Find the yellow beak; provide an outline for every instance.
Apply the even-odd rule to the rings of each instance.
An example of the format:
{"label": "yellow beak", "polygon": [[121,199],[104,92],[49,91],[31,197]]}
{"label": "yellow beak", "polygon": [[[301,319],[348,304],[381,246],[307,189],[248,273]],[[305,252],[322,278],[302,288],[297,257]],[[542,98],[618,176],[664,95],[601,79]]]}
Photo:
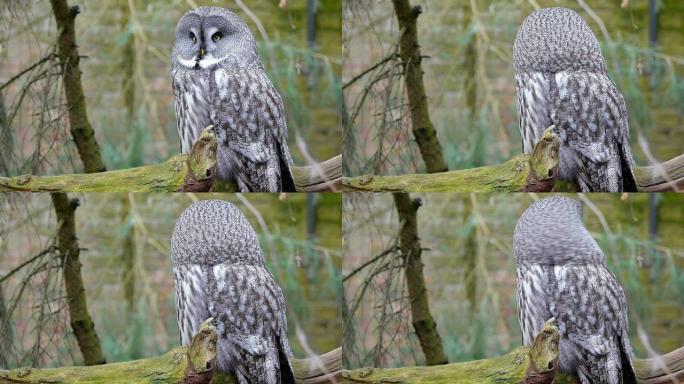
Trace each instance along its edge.
{"label": "yellow beak", "polygon": [[200,55],[203,56],[205,55],[205,51],[203,47],[201,48],[200,49]]}

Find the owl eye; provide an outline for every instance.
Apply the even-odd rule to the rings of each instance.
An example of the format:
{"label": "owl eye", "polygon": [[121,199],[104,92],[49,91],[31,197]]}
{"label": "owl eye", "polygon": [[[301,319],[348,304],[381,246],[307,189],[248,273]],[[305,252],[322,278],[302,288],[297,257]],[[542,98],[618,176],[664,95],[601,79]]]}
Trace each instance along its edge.
{"label": "owl eye", "polygon": [[189,32],[189,35],[190,39],[194,42],[192,43],[196,43],[197,39],[194,33],[193,32]]}
{"label": "owl eye", "polygon": [[212,40],[215,42],[219,41],[223,36],[222,35],[220,32],[216,32],[216,33],[212,35]]}

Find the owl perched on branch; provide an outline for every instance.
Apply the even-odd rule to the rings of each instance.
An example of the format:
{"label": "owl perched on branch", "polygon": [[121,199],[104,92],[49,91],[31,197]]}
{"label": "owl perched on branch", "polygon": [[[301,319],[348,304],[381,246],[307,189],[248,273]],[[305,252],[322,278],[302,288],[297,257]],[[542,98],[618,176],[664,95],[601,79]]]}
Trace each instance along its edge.
{"label": "owl perched on branch", "polygon": [[254,230],[242,213],[233,204],[218,200],[207,200],[194,203],[182,213],[176,223],[171,240],[171,246],[174,281],[176,290],[177,316],[182,345],[187,346],[198,331],[202,323],[210,317],[214,319],[218,333],[216,367],[220,372],[234,372],[241,384],[267,384],[294,383],[294,376],[290,362],[291,353],[286,333],[287,326],[285,301],[281,289],[265,266],[264,259]]}
{"label": "owl perched on branch", "polygon": [[603,384],[636,383],[632,360],[632,352],[628,334],[627,306],[624,293],[619,283],[606,267],[603,252],[584,226],[582,206],[577,200],[561,197],[551,197],[533,203],[521,216],[514,231],[514,248],[517,276],[519,320],[523,336],[523,344],[529,347],[548,319],[555,318],[561,338],[559,346],[559,370],[577,374],[582,384]]}
{"label": "owl perched on branch", "polygon": [[177,25],[173,50],[171,71],[175,102],[176,118],[182,153],[188,153],[204,128],[213,125],[218,140],[216,176],[222,180],[234,181],[241,192],[256,191],[267,192],[296,191],[290,167],[292,161],[287,142],[287,129],[282,100],[266,74],[260,57],[257,52],[255,40],[247,25],[234,12],[218,7],[200,7],[185,14]]}
{"label": "owl perched on branch", "polygon": [[623,97],[608,76],[598,40],[583,19],[573,10],[562,8],[545,8],[537,11],[528,16],[518,30],[513,49],[513,59],[520,128],[524,153],[531,153],[544,131],[552,125],[561,142],[558,175],[560,179],[576,182],[582,191],[612,192],[619,191],[636,191],[636,184],[633,173],[633,160],[629,142],[628,114]]}

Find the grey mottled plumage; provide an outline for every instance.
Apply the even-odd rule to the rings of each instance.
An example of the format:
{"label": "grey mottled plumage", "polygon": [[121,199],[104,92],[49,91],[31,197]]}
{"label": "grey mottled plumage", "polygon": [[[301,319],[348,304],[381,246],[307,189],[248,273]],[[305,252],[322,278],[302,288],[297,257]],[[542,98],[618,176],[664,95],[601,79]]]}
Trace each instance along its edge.
{"label": "grey mottled plumage", "polygon": [[216,172],[219,179],[235,181],[242,192],[252,191],[275,192],[296,190],[290,168],[291,157],[287,143],[287,130],[283,104],[279,94],[268,78],[256,49],[254,37],[248,27],[237,15],[226,9],[218,7],[200,7],[185,14],[177,25],[173,50],[171,71],[174,94],[176,99],[175,108],[182,153],[188,153],[204,128],[212,124],[219,141]]}
{"label": "grey mottled plumage", "polygon": [[286,334],[286,308],[282,291],[265,266],[264,259],[253,228],[240,211],[230,203],[218,200],[206,200],[194,203],[182,213],[175,226],[171,242],[173,271],[176,290],[177,316],[182,345],[188,345],[202,323],[211,316],[215,320],[218,333],[216,367],[221,372],[235,372],[240,383],[263,384],[295,383],[290,363],[291,353]]}
{"label": "grey mottled plumage", "polygon": [[584,226],[582,207],[579,201],[562,197],[550,197],[533,203],[520,217],[514,232],[514,248],[517,273],[519,320],[523,335],[523,345],[530,345],[548,319],[555,318],[561,335],[559,363],[560,370],[577,374],[582,384],[603,384],[636,383],[632,363],[632,352],[628,334],[627,310],[625,296],[621,286],[605,265],[603,252]]}
{"label": "grey mottled plumage", "polygon": [[515,40],[513,52],[520,129],[524,153],[531,153],[546,128],[554,125],[561,142],[559,173],[561,179],[577,182],[582,191],[636,191],[633,173],[633,160],[629,142],[628,114],[623,97],[608,76],[598,40],[584,20],[573,10],[562,8],[547,8],[536,11],[527,17],[519,29]]}

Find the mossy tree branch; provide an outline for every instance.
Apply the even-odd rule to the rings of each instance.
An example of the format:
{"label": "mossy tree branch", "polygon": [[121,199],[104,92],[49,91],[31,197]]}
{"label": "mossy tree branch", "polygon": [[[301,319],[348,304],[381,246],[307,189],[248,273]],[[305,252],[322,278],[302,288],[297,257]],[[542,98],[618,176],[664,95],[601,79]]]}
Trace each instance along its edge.
{"label": "mossy tree branch", "polygon": [[75,19],[80,11],[78,6],[69,7],[67,0],[50,0],[59,32],[57,53],[62,71],[64,90],[66,96],[71,135],[75,143],[86,173],[102,172],[106,170],[99,147],[94,135],[94,131],[88,119],[79,65],[80,58],[75,33]]}
{"label": "mossy tree branch", "polygon": [[531,348],[521,347],[501,357],[429,367],[411,367],[388,369],[365,368],[348,371],[343,371],[343,376],[348,382],[365,383],[437,383],[490,384],[551,383],[556,376],[558,353],[559,332],[552,322],[548,322],[536,338]]}
{"label": "mossy tree branch", "polygon": [[392,0],[401,33],[400,42],[400,57],[404,71],[405,83],[411,117],[412,131],[417,143],[428,173],[442,172],[447,171],[447,165],[444,160],[441,148],[433,125],[430,119],[427,97],[423,80],[422,57],[418,41],[417,26],[417,19],[422,11],[420,6],[411,6],[410,0]]}
{"label": "mossy tree branch", "polygon": [[420,199],[411,200],[409,193],[394,193],[393,196],[401,227],[399,237],[400,249],[404,262],[405,273],[413,326],[426,359],[426,364],[430,366],[444,364],[448,362],[444,352],[442,342],[437,331],[436,324],[430,312],[426,286],[423,273],[423,265],[421,257],[422,250],[417,232],[417,211],[421,204]]}
{"label": "mossy tree branch", "polygon": [[[200,331],[193,339],[189,348],[178,347],[161,356],[125,362],[86,367],[66,367],[47,369],[21,368],[8,371],[0,370],[0,383],[12,383],[37,384],[54,383],[125,384],[140,384],[144,383],[167,384],[185,383],[204,384],[215,383],[236,384],[235,376],[216,373],[213,370],[216,353],[216,330],[211,321],[207,321],[202,327]],[[298,384],[311,384],[328,382],[332,379],[339,381],[341,377],[341,349],[339,348],[313,359],[293,359],[293,368]]]}
{"label": "mossy tree branch", "polygon": [[[559,332],[551,319],[536,338],[531,347],[520,347],[500,357],[429,367],[409,367],[389,369],[363,368],[342,372],[344,379],[350,383],[398,383],[407,384],[420,383],[505,384],[514,384],[577,383],[576,378],[572,375],[558,373],[557,367]],[[669,384],[684,381],[684,346],[656,359],[635,359],[634,363],[638,384]]]}
{"label": "mossy tree branch", "polygon": [[[384,176],[366,175],[350,178],[343,178],[342,183],[346,190],[374,192],[523,192],[577,191],[577,186],[571,183],[561,181],[556,178],[560,143],[549,127],[531,155],[519,155],[501,164],[432,174],[409,174],[397,176]],[[684,189],[684,154],[656,166],[636,167],[635,172],[638,190],[644,192],[680,191]]]}
{"label": "mossy tree branch", "polygon": [[[0,176],[0,192],[22,191],[29,192],[171,192],[177,191],[196,192],[214,191],[219,192],[235,192],[237,187],[233,184],[214,180],[214,169],[216,162],[216,150],[217,142],[212,130],[209,126],[203,132],[189,155],[177,155],[162,163],[128,169],[89,174],[72,174],[53,176],[40,176],[26,175],[8,178]],[[314,166],[292,167],[296,186],[298,192],[314,192],[340,189],[342,172],[341,156],[339,155]]]}
{"label": "mossy tree branch", "polygon": [[75,229],[75,211],[79,204],[78,199],[69,199],[66,193],[52,193],[51,196],[59,227],[57,235],[57,247],[62,266],[66,297],[70,319],[70,323],[86,365],[97,365],[106,363],[99,340],[94,328],[94,324],[88,312],[84,286],[81,274],[81,265],[79,257],[80,250]]}

